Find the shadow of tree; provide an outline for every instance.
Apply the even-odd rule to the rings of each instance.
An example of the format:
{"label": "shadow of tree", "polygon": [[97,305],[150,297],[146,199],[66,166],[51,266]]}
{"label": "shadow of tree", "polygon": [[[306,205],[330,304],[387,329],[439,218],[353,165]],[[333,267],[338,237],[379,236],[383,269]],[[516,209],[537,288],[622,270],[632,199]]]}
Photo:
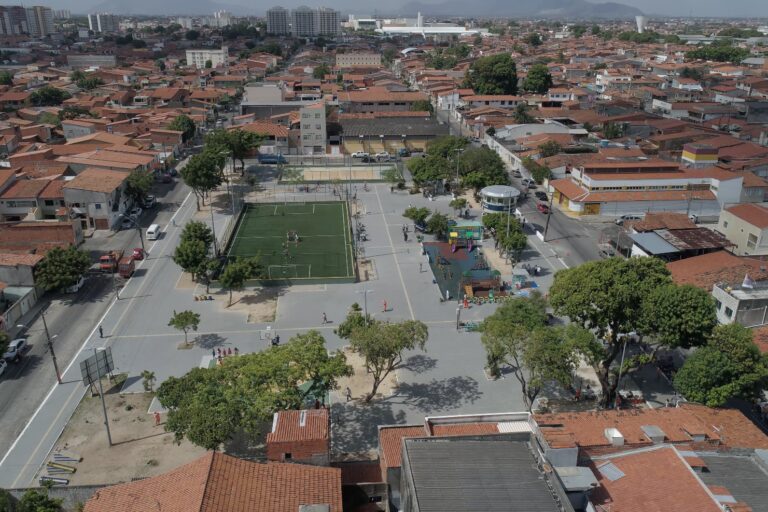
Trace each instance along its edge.
{"label": "shadow of tree", "polygon": [[446,379],[435,380],[425,383],[400,383],[394,395],[383,400],[393,404],[398,403],[412,407],[426,413],[455,409],[466,403],[473,403],[479,399],[482,394],[479,390],[478,382],[473,378],[462,376],[457,376]]}
{"label": "shadow of tree", "polygon": [[226,339],[217,334],[212,333],[196,336],[195,342],[199,347],[207,349],[215,348],[215,347],[223,345],[225,343]]}
{"label": "shadow of tree", "polygon": [[332,442],[332,448],[335,453],[341,456],[357,454],[376,449],[378,442],[378,425],[384,425],[405,424],[405,412],[401,410],[396,413],[392,412],[392,404],[384,401],[371,402],[373,403],[348,402],[334,403],[331,409],[331,417],[333,437]]}
{"label": "shadow of tree", "polygon": [[422,354],[418,354],[408,358],[402,365],[401,367],[415,373],[420,374],[433,369],[437,367],[437,360],[428,356]]}
{"label": "shadow of tree", "polygon": [[238,302],[239,304],[254,305],[270,301],[285,294],[288,287],[280,286],[275,287],[266,287],[254,290],[251,292],[245,292]]}

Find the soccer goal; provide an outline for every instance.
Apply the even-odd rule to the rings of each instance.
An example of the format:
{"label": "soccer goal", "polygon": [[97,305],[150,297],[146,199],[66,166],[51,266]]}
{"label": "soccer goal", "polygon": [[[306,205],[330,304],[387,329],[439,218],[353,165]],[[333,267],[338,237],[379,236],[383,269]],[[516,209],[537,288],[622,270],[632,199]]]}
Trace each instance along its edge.
{"label": "soccer goal", "polygon": [[311,278],[311,264],[285,264],[283,265],[269,265],[267,269],[269,279],[304,278]]}

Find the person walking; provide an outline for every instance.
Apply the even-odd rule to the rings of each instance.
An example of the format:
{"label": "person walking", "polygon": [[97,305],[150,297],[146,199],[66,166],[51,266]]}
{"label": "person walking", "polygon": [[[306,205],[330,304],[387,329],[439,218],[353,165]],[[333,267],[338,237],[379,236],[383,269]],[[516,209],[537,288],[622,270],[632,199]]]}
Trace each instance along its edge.
{"label": "person walking", "polygon": [[345,390],[345,395],[347,403],[348,402],[352,400],[352,394],[351,389],[347,386]]}
{"label": "person walking", "polygon": [[154,416],[155,422],[155,426],[159,426],[161,422],[161,416],[159,412],[157,411],[155,411]]}
{"label": "person walking", "polygon": [[234,355],[237,356],[239,355],[239,350],[236,346],[234,349]]}
{"label": "person walking", "polygon": [[322,315],[322,324],[327,324],[327,316],[325,312],[323,312]]}
{"label": "person walking", "polygon": [[99,324],[98,330],[100,338],[103,338],[103,327],[100,325]]}

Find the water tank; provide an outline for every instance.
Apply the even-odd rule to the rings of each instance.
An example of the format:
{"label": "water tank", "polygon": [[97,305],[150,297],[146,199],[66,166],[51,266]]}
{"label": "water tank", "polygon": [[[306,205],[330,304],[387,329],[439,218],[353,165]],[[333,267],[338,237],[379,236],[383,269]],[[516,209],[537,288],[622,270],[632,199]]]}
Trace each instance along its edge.
{"label": "water tank", "polygon": [[638,33],[644,33],[644,31],[647,25],[647,18],[644,16],[640,15],[635,17],[636,21],[637,29]]}

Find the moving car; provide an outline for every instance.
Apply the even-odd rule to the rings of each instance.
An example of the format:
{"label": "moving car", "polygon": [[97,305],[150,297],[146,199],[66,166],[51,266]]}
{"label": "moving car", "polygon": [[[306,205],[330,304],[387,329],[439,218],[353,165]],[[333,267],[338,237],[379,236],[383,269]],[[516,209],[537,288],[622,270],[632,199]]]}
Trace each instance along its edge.
{"label": "moving car", "polygon": [[388,151],[383,151],[375,154],[375,158],[378,160],[386,160],[390,158],[390,155]]}
{"label": "moving car", "polygon": [[623,225],[625,222],[630,221],[641,220],[643,219],[643,215],[639,214],[625,214],[616,219],[615,222],[618,225]]}
{"label": "moving car", "polygon": [[258,154],[258,160],[260,164],[283,164],[287,163],[287,159],[281,154]]}
{"label": "moving car", "polygon": [[370,155],[368,152],[360,151],[356,151],[358,152],[353,152],[351,155],[352,158],[357,158],[370,157]]}
{"label": "moving car", "polygon": [[147,240],[156,240],[159,238],[161,231],[160,225],[158,224],[154,224],[150,225],[146,232],[146,236]]}
{"label": "moving car", "polygon": [[398,151],[398,156],[401,157],[407,157],[411,155],[410,151],[406,148],[400,148]]}
{"label": "moving car", "polygon": [[542,213],[545,214],[551,213],[550,212],[548,205],[545,203],[538,203],[537,206],[537,210]]}
{"label": "moving car", "polygon": [[6,351],[3,357],[4,360],[16,362],[20,359],[24,352],[27,350],[28,346],[26,338],[18,338],[10,342]]}

